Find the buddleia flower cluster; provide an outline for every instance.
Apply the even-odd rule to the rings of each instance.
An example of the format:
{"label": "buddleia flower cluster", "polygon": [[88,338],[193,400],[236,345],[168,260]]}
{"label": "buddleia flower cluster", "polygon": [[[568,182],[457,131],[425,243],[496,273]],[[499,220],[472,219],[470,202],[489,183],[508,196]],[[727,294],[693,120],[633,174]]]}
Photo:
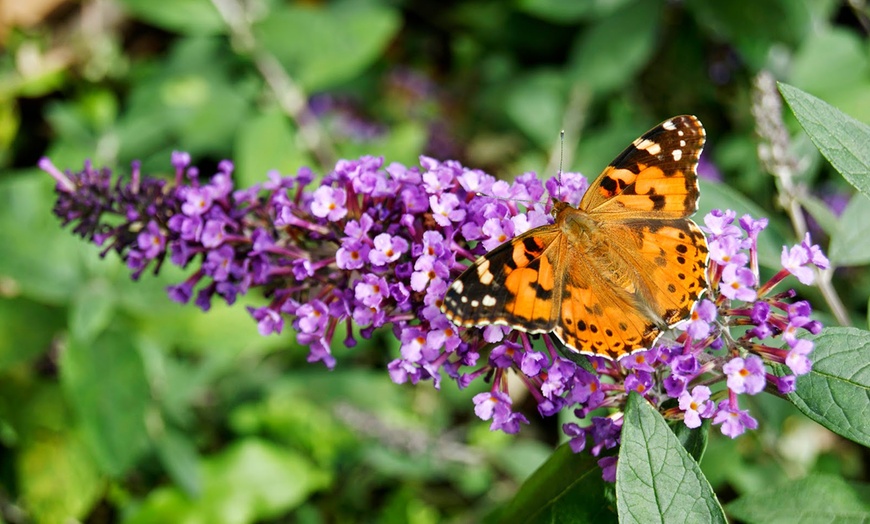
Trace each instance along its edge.
{"label": "buddleia flower cluster", "polygon": [[[186,269],[189,277],[168,289],[170,299],[208,310],[215,299],[230,303],[257,287],[269,304],[248,310],[264,337],[293,330],[299,343],[309,348],[308,360],[333,368],[336,364],[331,348],[337,344],[352,347],[379,329],[391,330],[400,343],[399,355],[386,366],[395,383],[431,381],[436,389],[446,378],[465,388],[476,382],[487,383],[486,391],[473,397],[474,412],[494,429],[515,434],[529,419],[513,406],[508,376],[515,373],[536,402],[539,415],[548,417],[568,408],[586,424],[568,423],[562,426],[575,453],[588,448],[612,479],[616,459],[604,452],[618,446],[624,407],[630,391],[638,391],[667,417],[695,428],[708,418],[731,438],[757,427],[757,421],[740,406],[739,397],[767,390],[784,395],[795,388],[795,376],[809,372],[812,341],[797,336],[802,332],[818,333],[822,326],[811,318],[811,307],[792,290],[774,291],[789,273],[805,284],[813,283],[814,267],[827,268],[828,261],[808,236],[799,245],[783,248],[782,269],[766,283],[759,280],[757,241],[768,221],[717,210],[702,218],[710,252],[707,293],[689,318],[651,348],[617,361],[571,354],[547,334],[534,336],[502,326],[459,329],[440,310],[448,286],[475,258],[529,229],[552,222],[551,209],[554,196],[576,206],[589,184],[580,173],[563,173],[542,183],[534,173],[524,173],[511,184],[456,162],[421,157],[419,166],[407,166],[372,157],[340,161],[320,179],[307,167],[292,175],[268,174],[268,181],[250,188],[235,188],[231,161],[220,162],[215,173],[203,176],[184,152],[172,154],[173,179],[145,176],[136,162],[126,179],[88,164],[79,172],[62,172],[44,158],[39,166],[57,180],[56,216],[75,233],[122,257],[135,279],[147,270],[158,272],[166,261]],[[773,365],[785,365],[790,374],[773,374]]]}

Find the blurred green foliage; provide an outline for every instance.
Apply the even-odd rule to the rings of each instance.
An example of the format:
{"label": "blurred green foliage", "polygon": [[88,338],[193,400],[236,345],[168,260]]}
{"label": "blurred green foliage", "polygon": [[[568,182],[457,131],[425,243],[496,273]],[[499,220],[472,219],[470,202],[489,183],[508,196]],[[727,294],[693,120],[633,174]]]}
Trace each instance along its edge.
{"label": "blurred green foliage", "polygon": [[[0,521],[11,522],[339,522],[474,522],[525,513],[536,497],[510,501],[519,486],[549,456],[560,438],[558,424],[527,410],[533,424],[514,437],[492,432],[472,413],[472,391],[393,385],[384,368],[398,346],[387,332],[352,349],[335,348],[340,363],[333,373],[308,364],[291,334],[263,339],[241,303],[203,313],[168,301],[163,288],[186,277],[173,267],[133,283],[122,263],[62,231],[52,213],[52,181],[33,167],[43,154],[63,168],[77,169],[85,160],[124,171],[137,158],[147,173],[167,173],[171,150],[187,150],[202,167],[231,157],[241,187],[265,180],[267,171],[293,172],[305,164],[322,174],[335,159],[370,154],[413,165],[421,154],[460,161],[508,178],[530,169],[547,176],[560,166],[558,130],[566,129],[564,167],[593,176],[633,138],[669,115],[697,114],[708,130],[704,172],[718,175],[702,184],[701,212],[721,206],[771,218],[772,227],[762,236],[761,261],[768,269],[778,265],[780,246],[797,240],[792,222],[781,206],[783,189],[758,160],[753,80],[762,71],[827,101],[862,122],[870,122],[870,13],[863,1],[805,0],[672,1],[656,0],[416,2],[412,0],[342,1],[124,0],[78,3],[56,0],[21,4],[0,21],[0,452]],[[868,480],[867,449],[832,434],[780,399],[760,395],[749,408],[761,422],[761,428],[733,441],[712,432],[702,467],[722,503],[737,519],[763,519],[765,489],[815,472],[830,475],[824,485]],[[870,253],[862,235],[869,221],[867,201],[831,169],[788,114],[797,194],[815,239],[824,243],[839,266],[832,283],[850,323],[866,328]],[[837,323],[829,302],[815,289],[800,287],[828,326]],[[602,487],[597,473],[564,484],[579,494]],[[812,477],[787,493],[801,504],[824,477]],[[553,487],[530,481],[543,507]]]}

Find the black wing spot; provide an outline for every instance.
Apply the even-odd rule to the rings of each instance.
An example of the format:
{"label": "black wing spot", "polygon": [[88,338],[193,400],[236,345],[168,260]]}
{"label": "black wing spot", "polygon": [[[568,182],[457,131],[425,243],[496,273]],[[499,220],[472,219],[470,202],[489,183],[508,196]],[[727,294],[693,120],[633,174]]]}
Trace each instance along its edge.
{"label": "black wing spot", "polygon": [[654,194],[650,194],[649,197],[653,204],[653,210],[662,210],[665,206],[666,200],[664,195]]}
{"label": "black wing spot", "polygon": [[679,244],[675,248],[677,252],[682,254],[686,254],[688,250],[687,246],[683,245],[684,244]]}
{"label": "black wing spot", "polygon": [[592,333],[597,333],[598,331],[598,329],[596,325],[592,324],[590,324],[589,328]]}
{"label": "black wing spot", "polygon": [[618,325],[619,329],[622,331],[627,331],[628,327],[626,323],[622,322],[621,321]]}
{"label": "black wing spot", "polygon": [[611,177],[607,176],[602,179],[600,183],[600,187],[604,188],[610,195],[614,194],[619,186],[617,180]]}
{"label": "black wing spot", "polygon": [[669,292],[672,293],[676,292],[676,288],[673,284],[669,284],[667,289],[668,289]]}
{"label": "black wing spot", "polygon": [[587,325],[584,320],[580,320],[577,325],[577,329],[580,331],[586,331],[587,329]]}

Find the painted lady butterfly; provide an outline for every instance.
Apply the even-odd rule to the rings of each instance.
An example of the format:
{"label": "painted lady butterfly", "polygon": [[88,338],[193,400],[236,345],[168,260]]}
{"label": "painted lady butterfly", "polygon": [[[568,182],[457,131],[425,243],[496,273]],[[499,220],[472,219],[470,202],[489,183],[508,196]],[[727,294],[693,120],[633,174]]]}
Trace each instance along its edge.
{"label": "painted lady butterfly", "polygon": [[450,285],[441,308],[450,320],[461,326],[505,325],[531,334],[552,333],[568,348],[586,354],[618,359],[638,350],[650,348],[664,330],[687,318],[707,286],[705,277],[708,251],[704,234],[689,217],[696,211],[699,194],[696,169],[706,136],[702,125],[695,116],[678,116],[665,121],[635,140],[593,182],[576,209],[556,199],[553,204],[554,223],[532,229],[494,249],[476,261]]}

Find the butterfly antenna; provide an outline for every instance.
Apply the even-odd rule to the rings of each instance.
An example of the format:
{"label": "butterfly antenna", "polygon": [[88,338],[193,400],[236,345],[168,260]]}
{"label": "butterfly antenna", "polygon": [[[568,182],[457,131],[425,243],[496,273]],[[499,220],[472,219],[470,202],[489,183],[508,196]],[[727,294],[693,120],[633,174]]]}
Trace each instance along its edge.
{"label": "butterfly antenna", "polygon": [[558,174],[559,194],[559,200],[563,200],[562,195],[562,178],[561,178],[563,166],[564,148],[564,143],[565,131],[564,129],[560,131],[560,158]]}

